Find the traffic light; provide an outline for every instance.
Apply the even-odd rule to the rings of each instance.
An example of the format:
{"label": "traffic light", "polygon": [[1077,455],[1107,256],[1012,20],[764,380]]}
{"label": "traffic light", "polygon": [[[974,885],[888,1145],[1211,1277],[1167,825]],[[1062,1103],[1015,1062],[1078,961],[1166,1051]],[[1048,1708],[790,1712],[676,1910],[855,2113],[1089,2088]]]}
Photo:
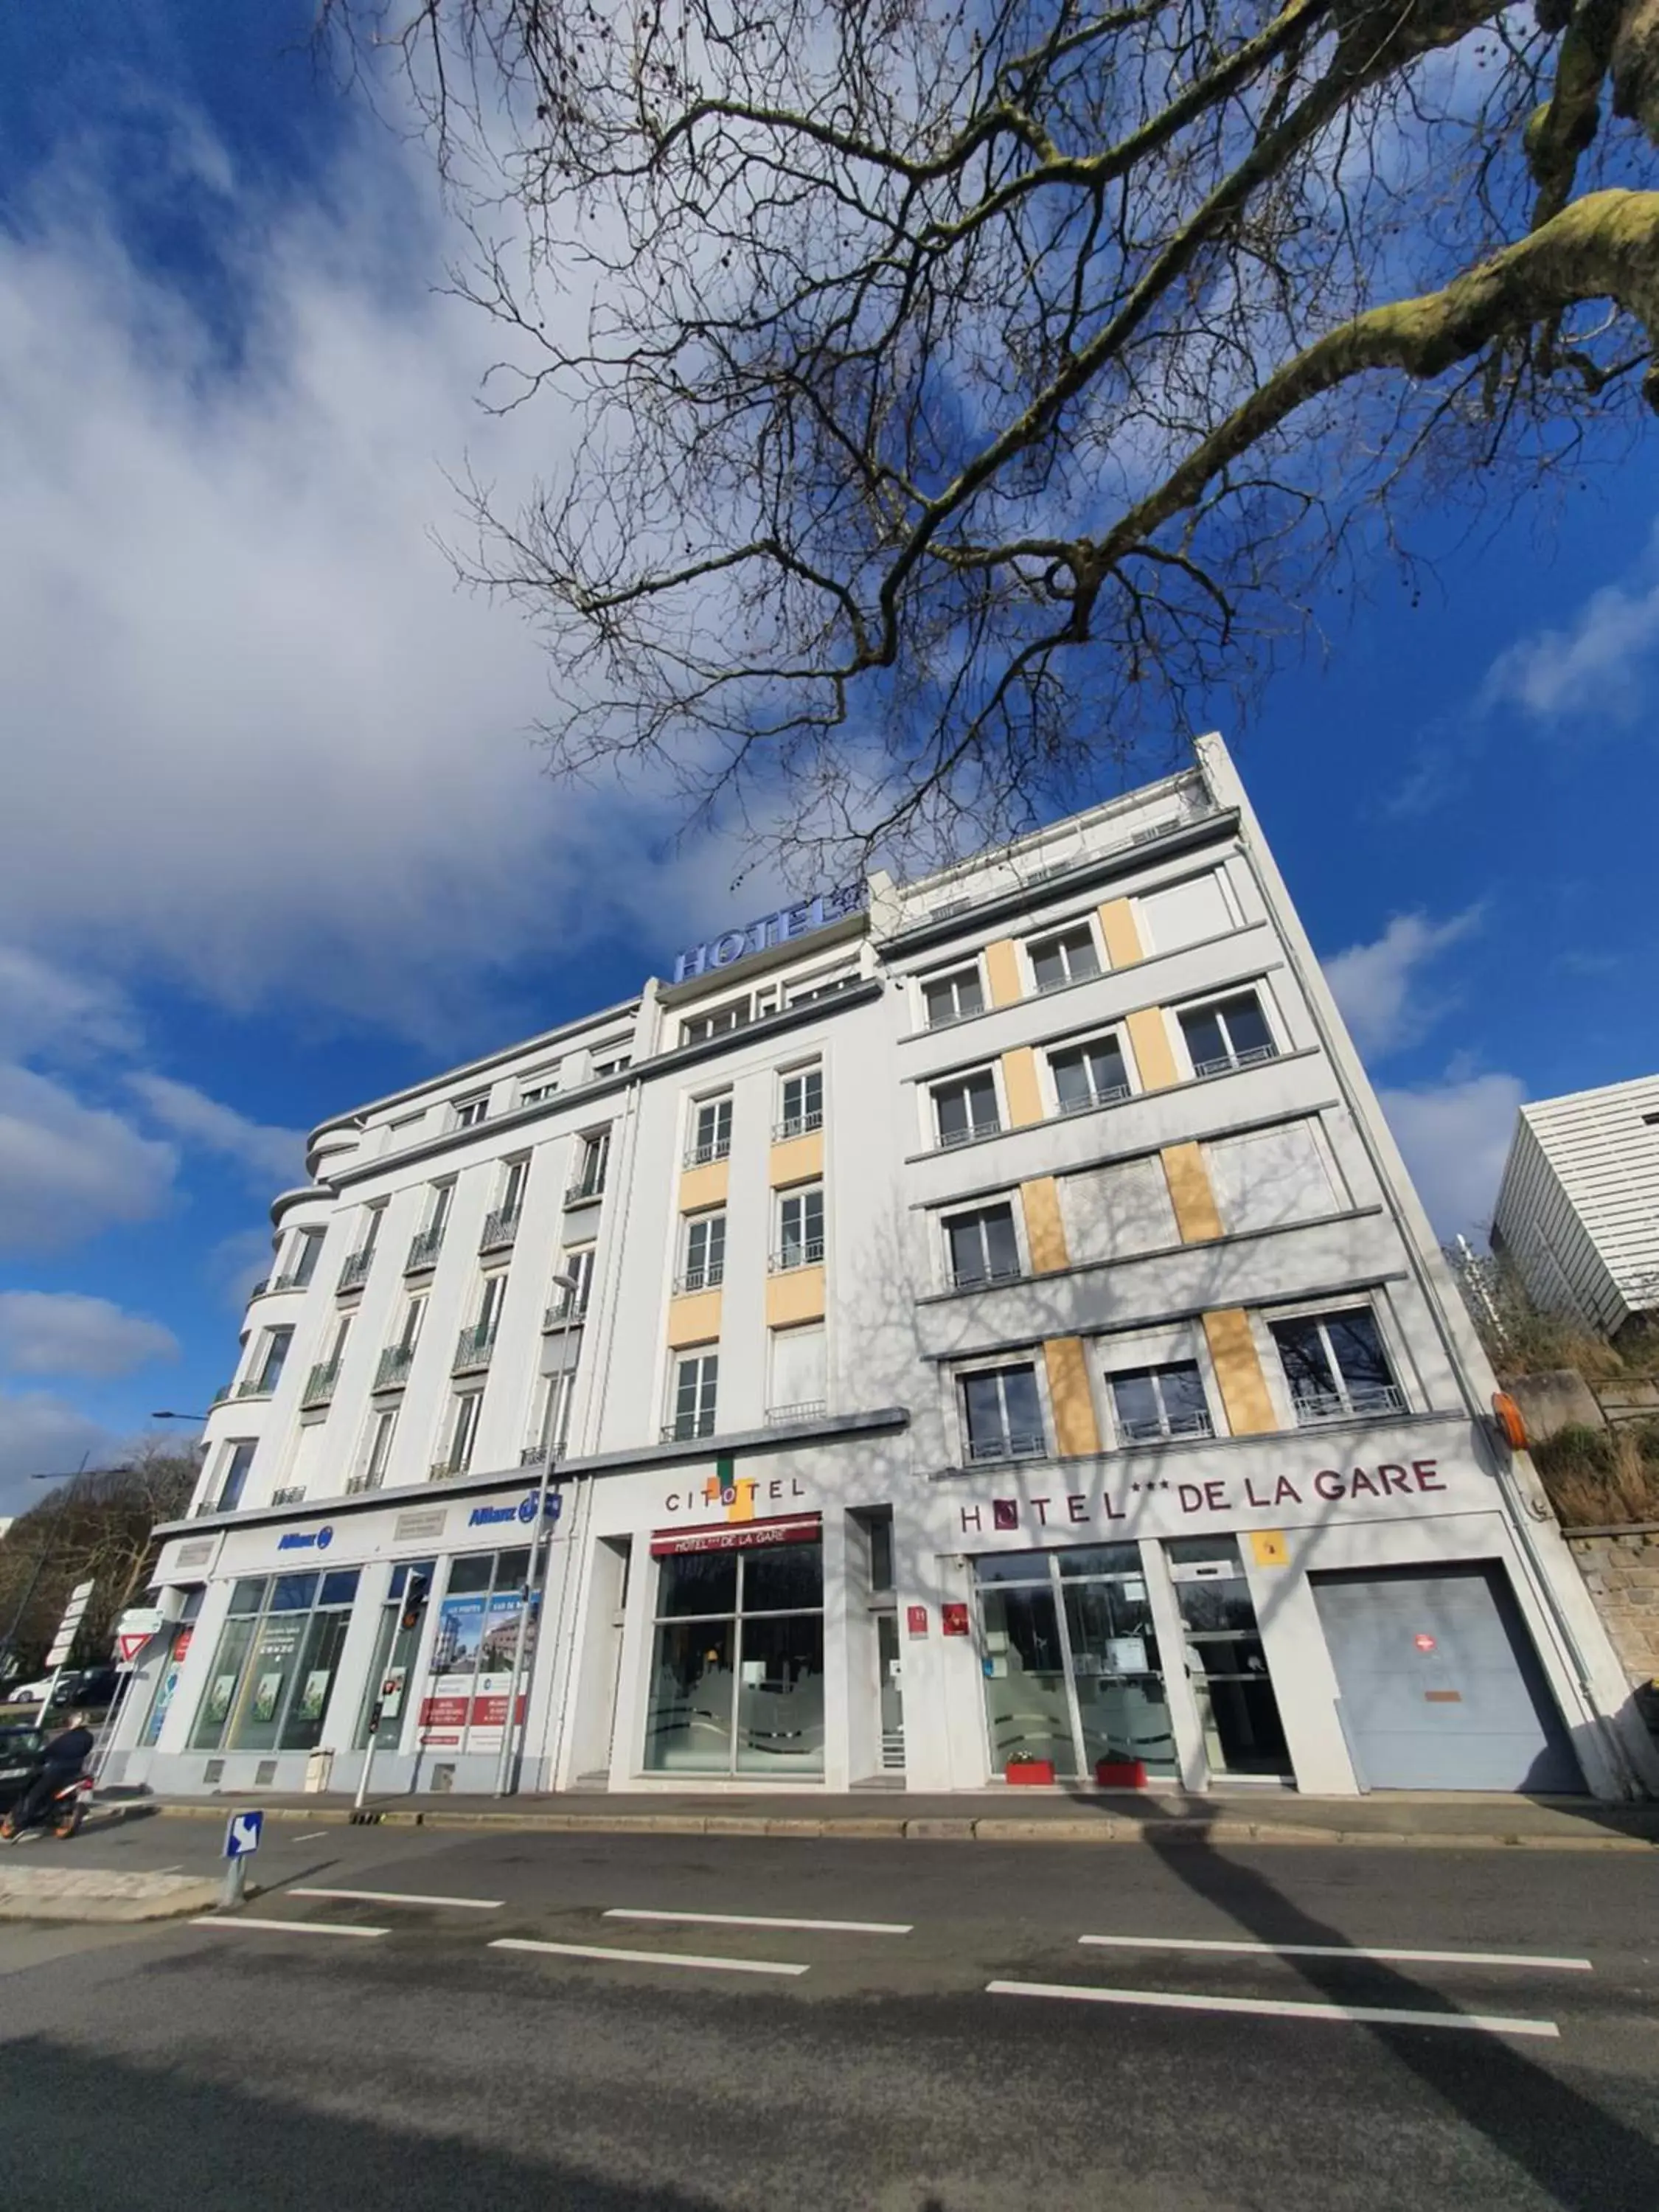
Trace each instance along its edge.
{"label": "traffic light", "polygon": [[399,1625],[404,1631],[413,1631],[418,1627],[429,1589],[430,1577],[425,1573],[416,1572],[409,1575],[406,1580]]}

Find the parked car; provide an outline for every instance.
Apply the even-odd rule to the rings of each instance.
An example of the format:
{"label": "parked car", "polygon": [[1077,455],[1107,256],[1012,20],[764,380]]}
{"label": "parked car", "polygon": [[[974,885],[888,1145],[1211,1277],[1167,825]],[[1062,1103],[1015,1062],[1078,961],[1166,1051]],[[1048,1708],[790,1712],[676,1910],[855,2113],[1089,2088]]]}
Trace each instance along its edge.
{"label": "parked car", "polygon": [[27,1726],[11,1725],[0,1727],[0,1812],[15,1803],[40,1770],[49,1735],[45,1730]]}
{"label": "parked car", "polygon": [[[106,1709],[113,1701],[119,1679],[118,1670],[109,1666],[64,1672],[51,1703],[54,1715],[76,1706],[94,1711]],[[52,1675],[15,1686],[5,1693],[5,1703],[44,1705],[52,1687]]]}
{"label": "parked car", "polygon": [[44,1701],[52,1687],[52,1677],[49,1675],[36,1680],[14,1686],[6,1692],[6,1702],[15,1704],[39,1704]]}

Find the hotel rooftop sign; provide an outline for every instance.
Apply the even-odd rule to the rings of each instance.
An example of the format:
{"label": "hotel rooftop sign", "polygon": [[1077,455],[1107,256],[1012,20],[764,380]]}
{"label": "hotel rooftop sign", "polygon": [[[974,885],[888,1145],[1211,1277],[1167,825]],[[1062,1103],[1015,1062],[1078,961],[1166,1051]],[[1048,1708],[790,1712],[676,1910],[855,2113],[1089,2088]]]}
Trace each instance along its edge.
{"label": "hotel rooftop sign", "polygon": [[679,953],[675,964],[673,981],[676,985],[725,968],[742,959],[805,936],[864,909],[868,902],[868,885],[863,879],[785,908]]}

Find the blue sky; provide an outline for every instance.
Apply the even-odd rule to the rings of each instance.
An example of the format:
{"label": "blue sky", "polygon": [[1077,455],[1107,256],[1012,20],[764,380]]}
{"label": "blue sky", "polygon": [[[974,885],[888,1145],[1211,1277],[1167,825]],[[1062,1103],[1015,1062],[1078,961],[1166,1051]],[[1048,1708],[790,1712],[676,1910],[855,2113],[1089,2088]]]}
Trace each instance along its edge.
{"label": "blue sky", "polygon": [[[529,733],[544,699],[545,670],[520,617],[459,592],[433,534],[460,530],[452,477],[465,465],[510,488],[555,451],[566,426],[549,414],[496,422],[475,406],[491,334],[440,289],[448,239],[423,158],[318,76],[303,49],[308,9],[167,0],[137,11],[63,1],[0,12],[0,628],[5,783],[0,799],[0,1512],[32,1497],[27,1474],[118,1448],[159,1406],[199,1409],[232,1367],[241,1291],[268,1255],[267,1200],[299,1175],[300,1131],[329,1113],[631,989],[683,941],[767,902],[761,886],[731,892],[732,854],[708,845],[667,852],[668,811],[651,793],[567,793],[541,777]],[[1417,599],[1378,572],[1363,604],[1322,609],[1329,649],[1280,675],[1233,741],[1266,825],[1438,1222],[1448,1231],[1484,1218],[1518,1101],[1652,1070],[1659,1026],[1653,855],[1659,764],[1647,722],[1659,633],[1653,443],[1590,471],[1582,494],[1471,536],[1461,520],[1423,524],[1431,568]]]}

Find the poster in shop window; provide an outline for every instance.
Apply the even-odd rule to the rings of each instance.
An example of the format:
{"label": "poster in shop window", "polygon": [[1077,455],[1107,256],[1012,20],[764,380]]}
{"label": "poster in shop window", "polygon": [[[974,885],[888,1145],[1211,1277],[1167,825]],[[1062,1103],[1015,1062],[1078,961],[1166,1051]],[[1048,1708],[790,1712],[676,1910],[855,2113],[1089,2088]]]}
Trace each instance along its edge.
{"label": "poster in shop window", "polygon": [[[501,1748],[521,1602],[517,1588],[488,1595],[479,1593],[447,1598],[441,1602],[428,1691],[421,1704],[422,1741],[427,1747],[490,1753]],[[526,1667],[533,1647],[533,1626],[526,1642]],[[522,1723],[526,1698],[520,1694],[516,1718]]]}
{"label": "poster in shop window", "polygon": [[[466,1748],[477,1752],[500,1751],[512,1680],[512,1667],[523,1601],[520,1591],[516,1588],[495,1593],[489,1600],[480,1644]],[[533,1625],[525,1641],[526,1670],[533,1648]],[[522,1725],[526,1697],[520,1692],[515,1720]]]}

